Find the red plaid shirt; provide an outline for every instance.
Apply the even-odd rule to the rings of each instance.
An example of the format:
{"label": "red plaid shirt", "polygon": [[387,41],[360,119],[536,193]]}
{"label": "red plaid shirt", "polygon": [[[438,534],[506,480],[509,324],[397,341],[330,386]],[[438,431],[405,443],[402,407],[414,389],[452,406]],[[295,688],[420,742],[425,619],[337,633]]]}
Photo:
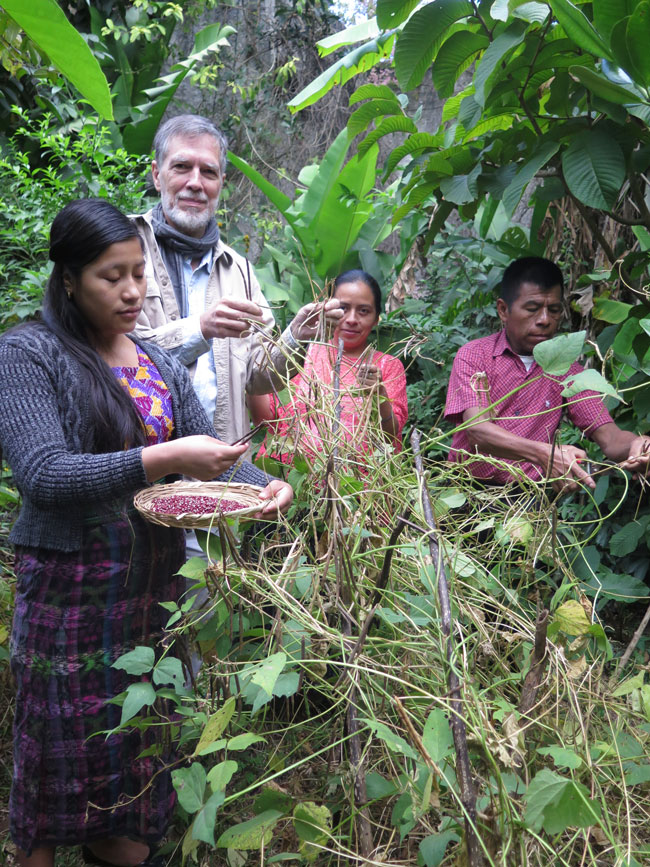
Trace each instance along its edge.
{"label": "red plaid shirt", "polygon": [[[563,386],[557,379],[544,375],[541,367],[535,362],[528,372],[520,358],[510,348],[504,331],[472,341],[459,350],[454,361],[448,387],[445,416],[454,425],[461,424],[464,410],[476,407],[488,407],[525,383],[537,379],[531,386],[522,388],[495,407],[489,420],[516,435],[530,440],[551,443],[560,422],[563,408],[567,408],[569,419],[589,437],[596,428],[613,421],[603,404],[601,396],[597,392],[584,391],[568,400],[560,396]],[[512,482],[513,475],[473,456],[478,452],[470,445],[466,432],[462,431],[454,435],[448,459],[455,462],[467,462],[470,472],[477,478],[499,483]],[[543,471],[537,466],[528,462],[500,459],[505,463],[515,464],[534,481],[543,478]],[[574,362],[567,375],[579,373],[584,367]]]}

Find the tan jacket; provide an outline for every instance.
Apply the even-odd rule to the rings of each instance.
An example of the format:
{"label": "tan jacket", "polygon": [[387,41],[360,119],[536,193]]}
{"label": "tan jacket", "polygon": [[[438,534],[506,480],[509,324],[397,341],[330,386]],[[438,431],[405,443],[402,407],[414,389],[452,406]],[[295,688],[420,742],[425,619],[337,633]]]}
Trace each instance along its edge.
{"label": "tan jacket", "polygon": [[[254,332],[250,337],[214,339],[208,342],[213,353],[217,380],[217,398],[214,426],[218,438],[226,442],[234,442],[248,431],[250,424],[245,401],[245,393],[264,394],[283,387],[287,377],[293,375],[288,362],[290,358],[298,360],[304,355],[305,346],[295,340],[287,327],[276,345]],[[170,277],[164,265],[151,223],[152,211],[133,217],[145,245],[147,289],[144,303],[134,334],[143,340],[151,341],[168,350],[174,350],[183,344],[184,326]],[[246,301],[247,268],[245,259],[219,240],[214,252],[213,266],[206,294],[206,310],[227,296]],[[276,323],[251,268],[250,273],[250,299],[261,306],[265,328],[270,332]],[[191,364],[188,369],[193,376],[195,364]]]}

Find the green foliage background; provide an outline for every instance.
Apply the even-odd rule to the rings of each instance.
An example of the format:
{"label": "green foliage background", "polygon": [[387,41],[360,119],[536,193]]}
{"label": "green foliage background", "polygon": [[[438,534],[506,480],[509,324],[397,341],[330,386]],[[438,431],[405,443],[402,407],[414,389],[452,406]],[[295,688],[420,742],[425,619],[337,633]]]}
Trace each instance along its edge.
{"label": "green foliage background", "polygon": [[[650,857],[648,806],[650,715],[646,635],[641,637],[628,670],[618,673],[615,664],[647,604],[649,511],[639,489],[624,473],[599,473],[596,492],[553,503],[538,488],[511,502],[480,495],[443,459],[451,436],[440,420],[448,374],[457,347],[494,329],[494,289],[503,266],[516,255],[550,255],[571,275],[571,327],[587,329],[586,360],[607,376],[627,402],[616,408],[617,422],[631,430],[648,431],[650,361],[649,54],[650,5],[644,0],[505,2],[377,0],[376,17],[319,41],[321,55],[337,59],[288,103],[291,110],[316,112],[325,94],[344,84],[350,92],[349,121],[321,154],[280,182],[237,153],[230,162],[268,198],[269,208],[245,215],[263,238],[257,269],[281,325],[308,299],[320,297],[338,270],[358,263],[381,278],[390,306],[377,337],[384,349],[401,353],[408,365],[411,424],[424,429],[429,481],[451,588],[455,629],[451,663],[461,677],[485,863],[645,865]],[[289,477],[298,494],[287,521],[275,531],[247,536],[243,556],[226,528],[206,574],[202,561],[185,564],[184,573],[210,589],[213,619],[193,626],[186,601],[170,607],[170,630],[198,637],[205,660],[201,681],[188,688],[173,652],[158,658],[147,647],[120,663],[136,679],[122,699],[122,725],[151,725],[173,709],[183,717],[180,734],[187,757],[173,772],[180,805],[169,854],[212,864],[215,850],[233,867],[256,862],[342,864],[363,856],[367,863],[462,864],[466,830],[449,724],[447,640],[441,628],[436,583],[411,456],[377,452],[360,474],[353,453],[341,455],[333,479],[322,464],[298,457]],[[5,70],[0,105],[0,324],[7,327],[36,314],[47,275],[47,233],[52,217],[69,198],[100,194],[131,213],[147,207],[147,154],[156,125],[184,81],[217,88],[221,53],[228,51],[233,28],[214,22],[198,30],[186,58],[172,58],[175,36],[198,8],[155,0],[129,3],[70,4],[67,22],[54,0],[40,0],[31,19],[24,4],[4,3],[0,12],[0,60]],[[546,680],[529,719],[518,710],[521,687],[530,665],[538,609],[551,608]],[[3,549],[0,594],[0,689],[11,700],[6,664],[13,580],[10,553]],[[439,129],[423,129],[419,102],[432,87],[443,102]],[[277,18],[286,28],[313,14],[318,4],[296,0],[277,7]],[[5,532],[18,501],[5,466],[0,501]],[[292,75],[290,59],[262,83],[280,90]],[[241,214],[223,213],[235,243],[246,251],[251,238],[235,236]],[[390,536],[397,516],[410,510],[411,522],[399,541]],[[263,87],[242,91],[242,109],[252,114]],[[388,550],[394,558],[389,582],[377,593]],[[321,494],[327,477],[333,503]],[[374,848],[363,841],[369,824]]]}

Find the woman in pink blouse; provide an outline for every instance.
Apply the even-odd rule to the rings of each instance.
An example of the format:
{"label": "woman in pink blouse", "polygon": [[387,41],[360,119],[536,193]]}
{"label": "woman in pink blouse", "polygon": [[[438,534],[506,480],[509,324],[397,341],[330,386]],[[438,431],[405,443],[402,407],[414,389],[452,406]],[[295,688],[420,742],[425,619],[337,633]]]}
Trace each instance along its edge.
{"label": "woman in pink blouse", "polygon": [[312,343],[306,355],[303,370],[291,380],[291,398],[283,405],[274,394],[249,396],[249,406],[254,423],[268,422],[269,431],[258,456],[269,455],[291,465],[296,450],[309,454],[323,451],[323,442],[332,439],[334,411],[333,379],[339,338],[343,340],[343,352],[340,373],[341,423],[340,436],[357,445],[359,452],[368,453],[378,445],[392,444],[396,451],[401,450],[401,433],[408,415],[405,372],[402,364],[397,358],[373,349],[368,338],[379,319],[382,295],[377,281],[363,270],[352,270],[339,275],[334,282],[333,297],[338,301],[344,314],[336,329],[331,343]]}

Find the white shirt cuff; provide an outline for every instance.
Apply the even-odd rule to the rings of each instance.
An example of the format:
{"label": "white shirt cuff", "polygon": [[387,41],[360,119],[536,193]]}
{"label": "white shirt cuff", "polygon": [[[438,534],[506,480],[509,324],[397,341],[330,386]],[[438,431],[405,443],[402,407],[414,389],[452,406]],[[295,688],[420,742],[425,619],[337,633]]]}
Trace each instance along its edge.
{"label": "white shirt cuff", "polygon": [[206,352],[210,349],[210,342],[204,338],[200,325],[200,314],[196,314],[188,317],[183,320],[183,342],[178,354],[179,359],[186,365],[193,363],[198,357]]}

